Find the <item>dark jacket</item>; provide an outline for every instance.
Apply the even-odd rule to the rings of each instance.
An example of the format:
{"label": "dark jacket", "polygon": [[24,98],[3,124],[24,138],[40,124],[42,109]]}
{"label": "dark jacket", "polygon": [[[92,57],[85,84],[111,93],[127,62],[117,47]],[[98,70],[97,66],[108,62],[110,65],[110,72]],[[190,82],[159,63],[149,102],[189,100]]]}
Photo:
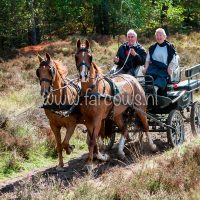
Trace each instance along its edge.
{"label": "dark jacket", "polygon": [[153,60],[152,56],[155,49],[158,44],[156,43],[150,46],[149,50],[150,58],[151,63],[150,63],[146,73],[146,75],[151,75],[154,79],[154,84],[163,90],[165,90],[167,83],[169,79],[169,76],[167,71],[169,63],[172,61],[173,57],[176,52],[173,46],[173,45],[166,41],[161,45],[163,46],[167,45],[167,50],[168,54],[167,61],[167,65],[161,62],[154,60]]}
{"label": "dark jacket", "polygon": [[133,48],[137,54],[136,56],[133,56],[130,54],[128,59],[123,69],[125,71],[127,71],[131,69],[132,68],[136,68],[137,66],[144,65],[146,59],[146,55],[147,55],[144,49],[138,42],[133,46],[129,47],[127,42],[123,44],[119,47],[119,48],[116,56],[119,57],[119,62],[115,64],[119,65],[118,66],[118,68],[121,68],[123,66],[129,52],[130,48]]}

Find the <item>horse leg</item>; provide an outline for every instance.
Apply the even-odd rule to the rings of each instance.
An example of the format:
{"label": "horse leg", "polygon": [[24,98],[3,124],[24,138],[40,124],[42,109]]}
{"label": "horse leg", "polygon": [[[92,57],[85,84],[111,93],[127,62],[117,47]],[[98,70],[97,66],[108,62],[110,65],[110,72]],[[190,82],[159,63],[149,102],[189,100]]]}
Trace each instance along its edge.
{"label": "horse leg", "polygon": [[114,120],[116,124],[119,128],[120,129],[122,134],[119,142],[118,149],[118,155],[122,158],[126,157],[125,156],[125,154],[123,150],[124,148],[126,138],[127,140],[128,135],[128,131],[127,127],[124,123],[123,117],[121,113],[120,115],[119,115],[116,117],[114,117]]}
{"label": "horse leg", "polygon": [[[100,152],[104,150],[104,144],[102,138],[106,137],[105,136],[105,120],[102,120],[101,123],[100,129],[98,135],[97,140],[97,144],[96,148],[97,152],[96,156],[97,154],[97,159],[98,159],[102,161],[107,161],[111,158],[110,157],[108,154],[104,153],[103,154]],[[98,122],[99,124],[99,121]]]}
{"label": "horse leg", "polygon": [[156,152],[157,150],[157,146],[154,144],[152,139],[149,134],[149,130],[148,132],[149,128],[147,118],[147,117],[140,112],[137,112],[136,114],[140,119],[143,125],[143,128],[145,132],[149,145],[150,148],[152,152]]}
{"label": "horse leg", "polygon": [[61,135],[60,131],[61,127],[57,127],[51,124],[50,125],[52,130],[55,136],[57,146],[56,147],[58,153],[59,163],[57,168],[58,170],[62,168],[63,168],[64,164],[63,161],[62,150],[63,150],[61,142]]}
{"label": "horse leg", "polygon": [[74,132],[76,125],[72,125],[72,126],[67,128],[65,137],[62,143],[63,150],[64,149],[65,149],[67,154],[69,155],[73,150],[75,147],[74,145],[70,145],[69,142],[69,141],[71,137]]}
{"label": "horse leg", "polygon": [[99,136],[97,139],[98,149],[101,151],[105,150],[104,149],[103,137],[104,139],[105,137],[105,120],[103,120],[101,124],[101,126]]}
{"label": "horse leg", "polygon": [[[97,139],[99,135],[101,127],[102,121],[98,119],[97,121],[96,119],[93,127],[93,129],[89,128],[89,126],[87,126],[89,133],[91,133],[93,133],[88,136],[90,136],[89,147],[89,153],[87,161],[87,163],[91,164],[93,160],[94,153],[96,153],[97,160],[98,159],[103,161],[107,161],[109,158],[110,157],[106,154],[102,155],[98,148],[97,141]],[[91,129],[91,132],[90,131]]]}
{"label": "horse leg", "polygon": [[88,156],[88,158],[86,160],[86,164],[87,166],[91,166],[92,164],[93,159],[94,147],[94,139],[93,132],[94,132],[93,130],[94,128],[92,123],[86,123],[87,131],[88,129],[87,137],[88,151],[89,151]]}
{"label": "horse leg", "polygon": [[142,150],[143,148],[143,132],[141,130],[139,133],[139,144],[141,148]]}
{"label": "horse leg", "polygon": [[[88,150],[89,150],[90,142],[90,135],[91,134],[87,133],[87,137],[86,142],[88,146]],[[93,152],[93,158],[96,158],[97,152],[97,146],[95,146]]]}

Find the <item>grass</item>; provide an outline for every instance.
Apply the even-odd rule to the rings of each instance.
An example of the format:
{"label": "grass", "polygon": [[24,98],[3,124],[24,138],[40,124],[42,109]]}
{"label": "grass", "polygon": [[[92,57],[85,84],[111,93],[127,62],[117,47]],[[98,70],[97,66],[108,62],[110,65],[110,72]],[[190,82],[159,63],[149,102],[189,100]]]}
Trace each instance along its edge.
{"label": "grass", "polygon": [[28,85],[22,89],[18,91],[14,91],[7,93],[3,93],[0,97],[0,108],[6,110],[7,112],[8,113],[17,114],[23,111],[32,106],[36,106],[37,99],[39,99],[39,90],[38,85]]}
{"label": "grass", "polygon": [[[200,167],[198,157],[200,150],[199,146],[200,140],[198,139],[195,146],[190,145],[188,146],[184,146],[185,150],[177,149],[171,150],[171,156],[167,156],[164,154],[153,159],[155,164],[154,163],[155,168],[147,167],[143,167],[135,172],[132,173],[127,177],[122,174],[118,171],[116,172],[112,171],[111,174],[107,174],[107,180],[104,176],[103,182],[100,181],[98,188],[95,180],[85,180],[76,184],[73,199],[80,197],[79,199],[86,199],[93,194],[94,199],[173,199],[182,198],[185,196],[190,197],[190,192],[198,188],[200,181]],[[86,185],[90,184],[90,187],[83,187],[82,184]],[[148,163],[148,159],[146,162]],[[82,191],[84,188],[84,192]]]}
{"label": "grass", "polygon": [[[1,153],[0,168],[0,182],[3,181],[26,174],[31,171],[34,170],[41,168],[50,166],[54,166],[58,164],[58,160],[54,153],[54,157],[50,152],[50,155],[48,151],[53,149],[52,145],[50,150],[47,147],[47,142],[45,138],[43,138],[43,141],[38,142],[34,145],[31,145],[29,149],[27,150],[28,152],[28,158],[24,158],[20,155],[18,151],[14,149],[14,150]],[[72,159],[85,152],[86,152],[87,146],[85,141],[86,139],[84,135],[82,136],[78,135],[75,133],[70,143],[75,145],[76,148],[74,150],[70,155],[66,155],[64,151],[63,153],[64,157],[64,162],[66,162]],[[14,154],[13,156],[15,150],[15,156]]]}
{"label": "grass", "polygon": [[[2,157],[0,167],[1,165],[0,174],[0,180],[3,181],[7,180],[11,178],[19,177],[19,176],[27,174],[29,172],[38,168],[41,168],[46,167],[53,164],[56,164],[57,159],[54,159],[50,157],[46,157],[45,155],[46,151],[43,146],[39,148],[35,149],[34,153],[31,153],[29,158],[30,159],[26,160],[20,157],[14,158],[12,156],[12,154],[8,154],[8,153],[3,156]],[[14,161],[12,160],[15,159],[14,163],[10,163]]]}
{"label": "grass", "polygon": [[[48,183],[42,178],[38,178],[37,184],[38,190],[33,190],[36,186],[28,182],[22,190],[16,191],[16,197],[20,197],[32,199],[68,199],[73,200],[78,199],[85,200],[92,199],[92,200],[96,199],[100,200],[107,199],[113,200],[120,199],[128,200],[129,199],[148,199],[152,200],[173,199],[185,199],[194,200],[199,199],[200,195],[199,189],[200,185],[200,140],[199,138],[192,143],[185,144],[179,148],[173,149],[166,153],[151,158],[151,160],[148,159],[140,160],[139,164],[128,166],[128,168],[116,167],[110,170],[98,178],[95,178],[91,175],[87,175],[82,178],[78,178],[71,182],[70,186],[67,189],[61,182],[57,182],[54,178],[49,178]],[[5,194],[3,198],[8,199],[10,194]],[[149,162],[154,164],[149,165]]]}

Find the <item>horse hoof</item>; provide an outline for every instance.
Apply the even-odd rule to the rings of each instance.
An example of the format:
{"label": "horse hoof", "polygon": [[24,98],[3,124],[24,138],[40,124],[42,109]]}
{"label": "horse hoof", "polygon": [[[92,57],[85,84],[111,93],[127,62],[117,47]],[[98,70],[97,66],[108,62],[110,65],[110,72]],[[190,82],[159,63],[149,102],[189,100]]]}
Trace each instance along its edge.
{"label": "horse hoof", "polygon": [[73,150],[72,151],[75,149],[75,145],[69,145],[69,148]]}
{"label": "horse hoof", "polygon": [[156,153],[158,150],[157,146],[155,144],[151,144],[153,145],[150,145],[150,148],[153,153]]}
{"label": "horse hoof", "polygon": [[118,143],[115,143],[112,148],[113,149],[117,149],[119,145]]}
{"label": "horse hoof", "polygon": [[72,151],[69,147],[67,150],[66,148],[66,154],[69,155],[70,155]]}
{"label": "horse hoof", "polygon": [[94,168],[93,164],[86,164],[84,167],[86,171],[90,174],[92,174]]}
{"label": "horse hoof", "polygon": [[110,160],[110,156],[107,154],[102,155],[104,156],[105,160],[105,161],[109,161]]}
{"label": "horse hoof", "polygon": [[67,147],[66,150],[66,154],[69,155],[70,155],[73,150],[75,149],[75,145],[69,145],[68,149]]}
{"label": "horse hoof", "polygon": [[59,166],[57,166],[56,169],[57,171],[62,172],[64,171],[64,168]]}
{"label": "horse hoof", "polygon": [[110,158],[111,157],[107,154],[97,154],[97,159],[101,160],[102,161],[108,161]]}
{"label": "horse hoof", "polygon": [[123,152],[118,152],[118,154],[119,158],[123,160],[124,158],[125,160],[125,153]]}

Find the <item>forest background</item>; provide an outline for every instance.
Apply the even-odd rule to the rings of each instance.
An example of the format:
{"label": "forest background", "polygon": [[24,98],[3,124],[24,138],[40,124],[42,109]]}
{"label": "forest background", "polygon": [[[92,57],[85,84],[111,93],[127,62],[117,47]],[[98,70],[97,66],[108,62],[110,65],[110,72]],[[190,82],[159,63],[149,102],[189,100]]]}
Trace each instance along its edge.
{"label": "forest background", "polygon": [[58,38],[63,39],[70,35],[78,34],[90,36],[93,35],[109,35],[115,37],[121,34],[125,34],[128,29],[133,28],[142,35],[149,37],[154,33],[155,28],[160,27],[165,28],[167,34],[174,34],[175,32],[184,33],[188,33],[192,31],[198,31],[200,27],[200,11],[199,13],[200,4],[200,0],[115,0],[45,0],[0,0],[0,55],[2,56],[7,55],[7,52],[16,48],[22,47],[28,44],[34,45],[46,40],[50,40],[56,36]]}

